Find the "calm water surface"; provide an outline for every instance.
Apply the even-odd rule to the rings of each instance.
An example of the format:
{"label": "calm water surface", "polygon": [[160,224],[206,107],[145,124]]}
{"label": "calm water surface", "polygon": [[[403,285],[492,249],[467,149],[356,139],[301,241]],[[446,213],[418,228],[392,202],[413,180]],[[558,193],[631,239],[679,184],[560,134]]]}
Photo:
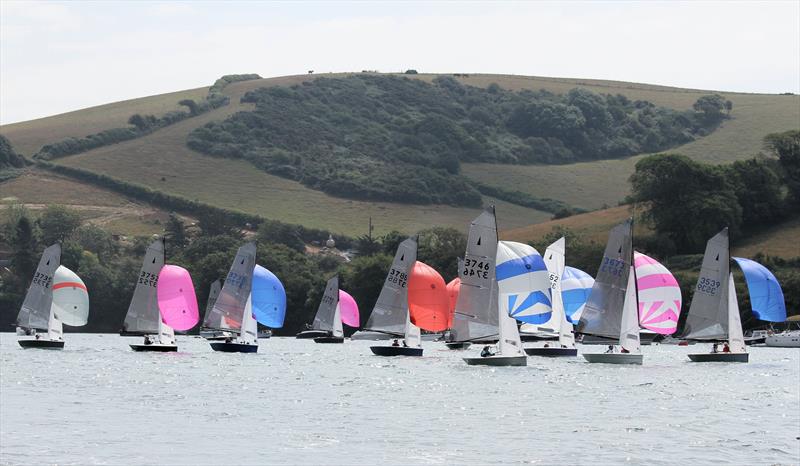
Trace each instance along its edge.
{"label": "calm water surface", "polygon": [[[645,363],[642,367],[587,364],[582,359],[552,360],[531,357],[527,368],[491,368],[466,366],[460,358],[479,351],[455,352],[438,343],[424,342],[424,358],[380,358],[369,353],[370,342],[347,342],[343,345],[317,345],[313,341],[282,338],[261,341],[258,355],[214,353],[200,338],[179,337],[180,354],[143,354],[130,352],[126,344],[137,341],[112,335],[68,334],[65,351],[21,350],[13,333],[0,335],[0,464],[401,464],[680,464],[800,464],[800,351],[796,349],[750,348],[750,364],[694,364],[685,355],[706,347],[644,346]],[[585,350],[603,351],[598,345]]]}

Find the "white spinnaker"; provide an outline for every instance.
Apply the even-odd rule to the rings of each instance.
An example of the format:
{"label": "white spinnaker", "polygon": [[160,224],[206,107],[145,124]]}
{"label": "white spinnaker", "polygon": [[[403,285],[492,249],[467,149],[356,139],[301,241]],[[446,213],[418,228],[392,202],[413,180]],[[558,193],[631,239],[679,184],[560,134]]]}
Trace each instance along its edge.
{"label": "white spinnaker", "polygon": [[[516,356],[525,355],[522,345],[517,324],[517,320],[512,317],[499,305],[497,308],[498,313],[499,327],[498,354],[502,356]],[[495,282],[495,287],[498,287]]]}
{"label": "white spinnaker", "polygon": [[620,329],[619,343],[621,347],[633,353],[640,353],[640,336],[639,331],[638,300],[636,294],[635,273],[632,265],[630,268],[623,307]]}
{"label": "white spinnaker", "polygon": [[334,337],[340,338],[344,336],[343,331],[343,326],[341,316],[341,312],[340,303],[337,301],[333,316],[332,335]]}
{"label": "white spinnaker", "polygon": [[728,287],[728,330],[729,334],[728,338],[730,351],[734,353],[742,353],[746,352],[738,302],[735,289],[733,274],[729,274]]}
{"label": "white spinnaker", "polygon": [[54,275],[53,286],[52,310],[58,320],[66,325],[78,327],[86,325],[88,321],[89,309],[89,296],[85,285],[81,278],[71,270],[62,265],[58,267]]}
{"label": "white spinnaker", "polygon": [[417,348],[421,347],[421,333],[420,328],[413,324],[410,320],[410,316],[407,312],[404,340],[405,344],[409,347]]}

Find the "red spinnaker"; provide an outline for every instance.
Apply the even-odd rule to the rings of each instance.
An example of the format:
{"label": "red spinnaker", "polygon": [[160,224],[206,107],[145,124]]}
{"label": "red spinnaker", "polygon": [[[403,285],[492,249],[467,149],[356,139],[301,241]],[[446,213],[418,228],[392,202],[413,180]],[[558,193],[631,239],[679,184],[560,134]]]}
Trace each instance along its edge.
{"label": "red spinnaker", "polygon": [[417,261],[410,275],[408,283],[408,303],[411,322],[424,330],[436,332],[447,329],[450,313],[450,304],[445,282],[439,273],[427,264]]}

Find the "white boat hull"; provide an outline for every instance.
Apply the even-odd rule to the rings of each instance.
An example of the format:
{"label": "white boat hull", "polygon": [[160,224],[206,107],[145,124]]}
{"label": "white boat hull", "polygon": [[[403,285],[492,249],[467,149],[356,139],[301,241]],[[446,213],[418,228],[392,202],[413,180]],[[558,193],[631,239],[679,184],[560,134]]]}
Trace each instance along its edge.
{"label": "white boat hull", "polygon": [[642,365],[643,360],[643,354],[625,353],[583,353],[584,358],[590,363],[622,364]]}
{"label": "white boat hull", "polygon": [[784,333],[776,334],[766,337],[765,342],[766,346],[773,347],[783,347],[796,348],[800,347],[800,332],[788,332]]}

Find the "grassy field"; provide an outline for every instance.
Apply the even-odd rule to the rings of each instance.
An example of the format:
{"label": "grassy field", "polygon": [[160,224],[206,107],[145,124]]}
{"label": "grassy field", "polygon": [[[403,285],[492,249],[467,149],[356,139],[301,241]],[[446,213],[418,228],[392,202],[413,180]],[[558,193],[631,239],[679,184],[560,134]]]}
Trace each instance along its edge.
{"label": "grassy field", "polygon": [[[80,167],[205,202],[278,219],[353,235],[365,233],[368,220],[372,216],[378,234],[395,228],[409,232],[434,225],[446,225],[463,229],[478,210],[443,206],[416,206],[388,203],[372,203],[339,199],[309,189],[297,183],[259,171],[246,162],[211,158],[190,151],[185,144],[188,133],[198,126],[250,108],[238,102],[245,92],[262,86],[289,85],[320,77],[340,77],[346,74],[291,76],[233,83],[223,91],[231,97],[231,104],[195,118],[188,119],[139,139],[101,148],[56,161],[63,164]],[[554,166],[515,166],[484,164],[464,164],[463,169],[466,175],[486,183],[528,192],[538,197],[551,197],[579,207],[593,209],[616,205],[628,192],[627,179],[640,156],[627,159]],[[753,156],[760,149],[762,137],[767,133],[800,127],[800,97],[733,93],[721,93],[734,102],[733,118],[711,135],[676,149],[701,161],[724,162]],[[0,132],[8,137],[18,150],[29,155],[44,144],[69,136],[80,136],[123,124],[132,113],[159,114],[177,107],[177,101],[183,98],[203,98],[207,87],[110,104],[37,120],[0,127]],[[494,82],[507,89],[543,89],[556,93],[566,92],[575,87],[584,87],[599,93],[617,93],[678,109],[687,109],[700,96],[711,92],[644,84],[578,79],[473,74],[456,77],[465,84],[485,87]],[[499,226],[511,234],[524,225],[548,221],[550,214],[497,201]],[[601,216],[611,216],[605,220],[590,216],[600,230],[613,223],[610,218],[620,212],[613,208]],[[435,75],[408,76],[430,82]],[[566,220],[573,222],[580,221],[581,215]],[[21,195],[23,202],[34,202]]]}
{"label": "grassy field", "polygon": [[161,233],[168,216],[165,212],[134,201],[107,190],[76,182],[70,179],[44,171],[28,169],[24,174],[17,178],[0,183],[0,222],[4,218],[6,210],[12,205],[21,204],[33,211],[41,210],[49,204],[62,204],[78,211],[87,222],[99,225],[113,233],[129,235],[145,235]]}

